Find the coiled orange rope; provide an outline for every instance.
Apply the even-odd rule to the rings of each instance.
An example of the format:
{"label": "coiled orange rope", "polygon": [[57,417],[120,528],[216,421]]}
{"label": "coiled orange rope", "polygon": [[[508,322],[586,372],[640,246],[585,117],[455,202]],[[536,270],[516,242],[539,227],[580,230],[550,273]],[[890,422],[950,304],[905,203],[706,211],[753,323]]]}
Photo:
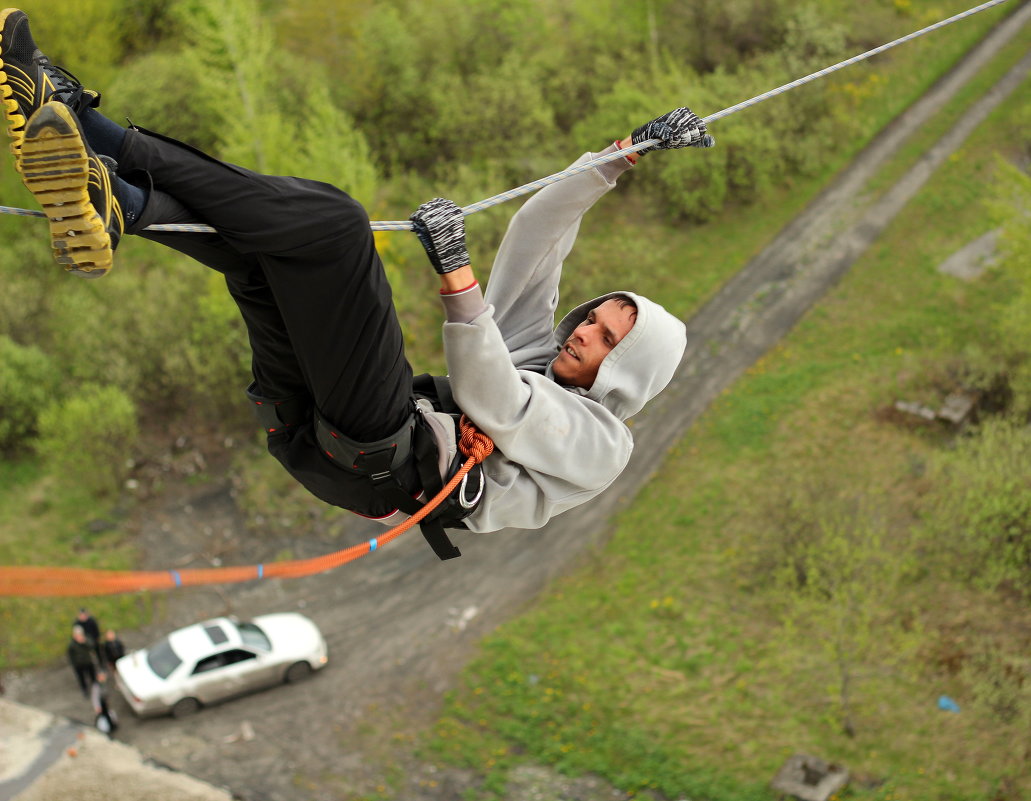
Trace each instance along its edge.
{"label": "coiled orange rope", "polygon": [[0,596],[94,596],[215,584],[237,583],[266,578],[297,578],[327,571],[357,559],[377,549],[420,523],[425,517],[451,494],[470,470],[493,452],[495,444],[463,415],[461,419],[459,447],[467,459],[461,468],[433,499],[415,514],[382,536],[336,552],[313,558],[255,565],[202,569],[150,571],[116,571],[80,568],[35,566],[0,566]]}

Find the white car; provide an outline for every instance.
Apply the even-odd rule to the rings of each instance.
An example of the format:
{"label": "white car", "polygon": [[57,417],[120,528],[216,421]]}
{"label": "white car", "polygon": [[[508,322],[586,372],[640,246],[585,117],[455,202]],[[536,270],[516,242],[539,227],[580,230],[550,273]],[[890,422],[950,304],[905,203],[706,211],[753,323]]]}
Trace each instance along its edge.
{"label": "white car", "polygon": [[294,683],[327,665],[328,655],[325,640],[313,622],[299,613],[261,615],[249,623],[223,617],[179,629],[149,648],[133,652],[117,660],[115,674],[119,689],[135,713],[141,716],[168,713],[180,717],[193,713],[203,706],[257,689],[284,682]]}

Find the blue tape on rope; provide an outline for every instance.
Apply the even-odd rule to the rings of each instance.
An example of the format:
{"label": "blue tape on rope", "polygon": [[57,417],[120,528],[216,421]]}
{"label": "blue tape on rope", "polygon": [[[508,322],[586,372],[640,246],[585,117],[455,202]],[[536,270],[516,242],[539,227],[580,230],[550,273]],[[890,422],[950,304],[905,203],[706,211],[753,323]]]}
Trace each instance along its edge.
{"label": "blue tape on rope", "polygon": [[375,551],[377,548],[378,543],[376,538],[374,538],[369,541],[370,551]]}
{"label": "blue tape on rope", "polygon": [[177,588],[182,588],[182,582],[181,577],[178,571],[172,570],[171,569],[170,573],[172,577]]}
{"label": "blue tape on rope", "polygon": [[260,579],[264,577],[264,565],[262,564],[258,564],[257,567],[258,578]]}

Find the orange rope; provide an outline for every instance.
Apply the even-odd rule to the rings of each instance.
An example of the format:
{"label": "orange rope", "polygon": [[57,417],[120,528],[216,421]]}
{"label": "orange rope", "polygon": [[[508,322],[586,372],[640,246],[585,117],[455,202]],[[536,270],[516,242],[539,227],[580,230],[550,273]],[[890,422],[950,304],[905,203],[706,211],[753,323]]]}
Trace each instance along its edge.
{"label": "orange rope", "polygon": [[494,443],[462,415],[459,448],[468,458],[462,467],[440,492],[416,513],[381,537],[332,553],[307,559],[286,561],[268,564],[204,569],[150,571],[118,571],[63,567],[27,566],[0,566],[0,596],[92,596],[215,584],[237,583],[265,578],[297,578],[327,571],[362,557],[394,539],[418,524],[453,492],[472,467],[487,458],[494,450]]}

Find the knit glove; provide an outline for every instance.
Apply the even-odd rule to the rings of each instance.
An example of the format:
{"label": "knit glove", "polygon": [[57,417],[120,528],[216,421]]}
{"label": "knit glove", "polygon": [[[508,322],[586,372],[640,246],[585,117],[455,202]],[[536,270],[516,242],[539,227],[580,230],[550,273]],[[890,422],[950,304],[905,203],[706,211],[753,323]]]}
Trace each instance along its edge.
{"label": "knit glove", "polygon": [[677,108],[632,131],[632,141],[635,145],[650,139],[658,139],[659,143],[639,151],[642,155],[654,149],[670,149],[688,147],[712,147],[716,144],[714,138],[708,134],[705,123],[687,108]]}
{"label": "knit glove", "polygon": [[421,205],[410,217],[414,231],[425,249],[431,263],[438,274],[444,274],[470,264],[470,257],[466,246],[464,216],[461,208],[448,199],[436,198]]}

